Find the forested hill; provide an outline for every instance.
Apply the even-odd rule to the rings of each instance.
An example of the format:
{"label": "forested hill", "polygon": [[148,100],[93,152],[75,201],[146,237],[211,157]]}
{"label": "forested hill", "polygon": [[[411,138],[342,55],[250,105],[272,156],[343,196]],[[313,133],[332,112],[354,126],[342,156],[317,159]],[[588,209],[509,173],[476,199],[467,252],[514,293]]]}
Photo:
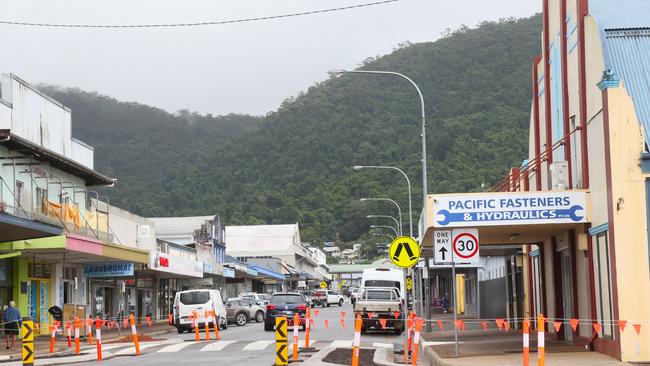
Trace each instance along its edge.
{"label": "forested hill", "polygon": [[[244,116],[206,117],[195,115],[170,115],[160,110],[73,90],[57,90],[53,96],[73,108],[73,135],[95,146],[96,169],[118,178],[121,184],[110,192],[112,202],[143,215],[160,216],[220,213],[228,224],[284,223],[300,222],[302,240],[354,240],[366,234],[368,229],[367,214],[385,214],[391,211],[390,205],[359,203],[360,196],[389,197],[399,201],[404,211],[408,208],[406,186],[401,176],[389,171],[352,171],[352,165],[396,165],[411,177],[415,222],[421,209],[420,121],[418,96],[406,81],[387,76],[347,75],[319,83],[295,98],[287,99],[277,110],[263,118]],[[500,179],[511,166],[518,165],[526,155],[531,88],[531,62],[538,49],[541,16],[526,19],[484,23],[474,29],[462,28],[435,42],[404,45],[388,55],[364,61],[361,69],[397,71],[408,75],[421,87],[426,103],[428,150],[429,192],[475,191]]]}

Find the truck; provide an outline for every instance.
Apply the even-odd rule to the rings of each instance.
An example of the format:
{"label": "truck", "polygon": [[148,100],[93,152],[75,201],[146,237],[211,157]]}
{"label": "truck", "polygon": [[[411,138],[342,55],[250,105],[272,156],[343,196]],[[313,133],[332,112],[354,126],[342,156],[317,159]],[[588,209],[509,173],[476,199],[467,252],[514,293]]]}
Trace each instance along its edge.
{"label": "truck", "polygon": [[316,290],[312,292],[311,303],[314,307],[318,305],[323,307],[327,306],[334,305],[342,306],[344,302],[343,296],[336,292],[332,290]]}
{"label": "truck", "polygon": [[369,269],[364,269],[362,275],[361,288],[380,287],[396,288],[397,289],[401,299],[405,301],[405,293],[404,273],[402,270],[382,268],[371,268]]}
{"label": "truck", "polygon": [[[362,322],[362,327],[361,332],[364,333],[369,330],[386,331],[391,331],[396,335],[400,335],[404,329],[402,300],[398,289],[394,287],[371,287],[367,288],[361,288],[357,299],[354,305],[355,319],[357,315],[361,316]],[[386,319],[385,326],[382,326],[380,319]],[[400,314],[395,318],[396,312]]]}

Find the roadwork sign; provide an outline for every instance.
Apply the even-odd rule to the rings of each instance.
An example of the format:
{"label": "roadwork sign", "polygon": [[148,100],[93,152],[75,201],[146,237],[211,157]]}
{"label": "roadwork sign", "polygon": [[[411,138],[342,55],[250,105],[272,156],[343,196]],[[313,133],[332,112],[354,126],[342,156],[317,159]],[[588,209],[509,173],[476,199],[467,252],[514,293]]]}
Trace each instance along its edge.
{"label": "roadwork sign", "polygon": [[275,349],[276,351],[275,356],[276,360],[275,365],[277,366],[284,365],[288,365],[288,356],[287,317],[275,317],[276,333],[276,345]]}
{"label": "roadwork sign", "polygon": [[452,242],[453,256],[454,262],[458,263],[475,264],[479,263],[479,240],[478,229],[468,229],[454,229],[452,232],[453,241]]}
{"label": "roadwork sign", "polygon": [[389,257],[392,262],[399,267],[405,268],[409,268],[416,264],[420,257],[420,248],[418,243],[410,237],[402,236],[394,239],[389,248]]}
{"label": "roadwork sign", "polygon": [[23,336],[22,343],[22,364],[27,365],[34,366],[34,345],[33,341],[34,335],[33,331],[34,327],[33,321],[23,321],[22,326],[22,332]]}

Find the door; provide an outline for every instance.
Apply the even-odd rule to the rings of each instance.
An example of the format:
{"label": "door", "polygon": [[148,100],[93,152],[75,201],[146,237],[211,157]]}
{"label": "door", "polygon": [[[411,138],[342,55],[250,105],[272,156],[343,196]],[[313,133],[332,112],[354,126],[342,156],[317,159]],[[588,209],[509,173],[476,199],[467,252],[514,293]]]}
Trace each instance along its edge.
{"label": "door", "polygon": [[[570,253],[567,249],[561,252],[562,287],[563,309],[564,318],[568,318],[573,316],[572,292],[572,270]],[[572,341],[572,328],[565,326],[563,326],[564,332],[565,340]]]}

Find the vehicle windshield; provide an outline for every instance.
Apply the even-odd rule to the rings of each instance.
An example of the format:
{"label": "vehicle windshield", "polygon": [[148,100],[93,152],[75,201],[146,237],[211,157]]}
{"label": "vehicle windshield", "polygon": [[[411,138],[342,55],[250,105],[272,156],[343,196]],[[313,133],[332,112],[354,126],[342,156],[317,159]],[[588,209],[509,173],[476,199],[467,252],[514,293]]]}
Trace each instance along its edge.
{"label": "vehicle windshield", "polygon": [[258,296],[263,300],[267,300],[267,301],[271,299],[271,296],[265,294],[262,294]]}
{"label": "vehicle windshield", "polygon": [[271,303],[275,303],[296,304],[303,303],[305,302],[302,296],[297,294],[283,294],[279,295],[273,295],[271,298]]}
{"label": "vehicle windshield", "polygon": [[400,283],[399,281],[379,280],[368,280],[366,281],[365,282],[365,287],[387,287],[391,288],[394,287],[399,289],[400,287]]}
{"label": "vehicle windshield", "polygon": [[368,300],[391,300],[393,292],[394,291],[389,291],[383,290],[384,291],[375,290],[370,290],[365,292],[365,294],[364,298]]}
{"label": "vehicle windshield", "polygon": [[186,305],[196,305],[203,304],[207,303],[210,299],[210,295],[208,291],[194,291],[190,292],[180,293],[180,298],[179,300],[181,304]]}

